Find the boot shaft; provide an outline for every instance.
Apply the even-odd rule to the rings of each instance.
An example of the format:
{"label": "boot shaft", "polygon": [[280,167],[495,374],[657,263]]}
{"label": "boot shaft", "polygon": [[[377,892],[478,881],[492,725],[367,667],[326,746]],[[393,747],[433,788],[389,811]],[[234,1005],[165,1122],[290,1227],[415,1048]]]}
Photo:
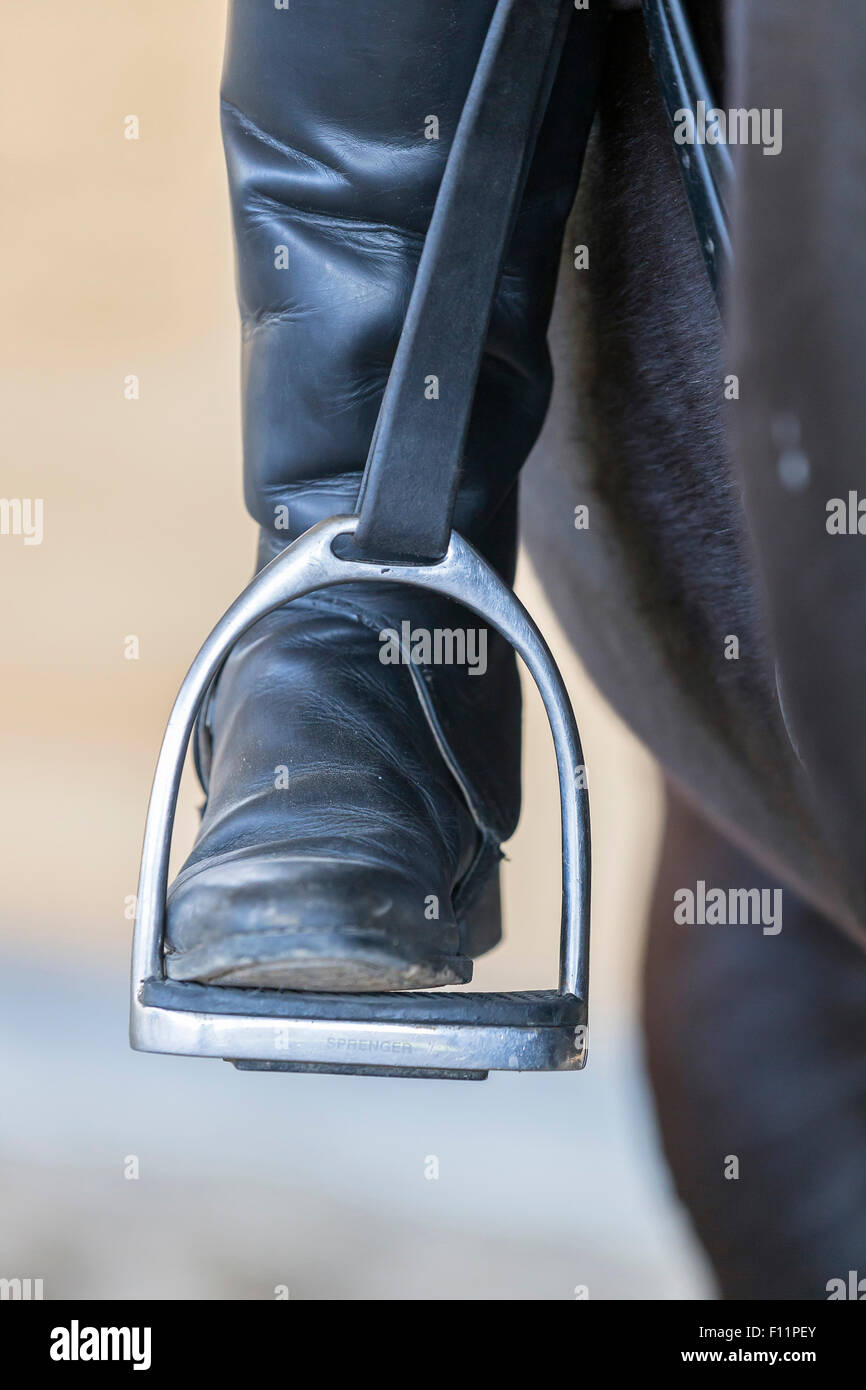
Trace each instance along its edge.
{"label": "boot shaft", "polygon": [[[235,230],[243,345],[245,495],[248,508],[263,529],[263,559],[327,515],[353,511],[362,472],[450,145],[495,7],[495,0],[403,0],[399,6],[378,0],[321,0],[315,5],[278,10],[267,4],[232,4],[222,91],[223,127]],[[547,411],[551,381],[546,335],[564,223],[573,198],[595,99],[595,52],[604,23],[600,4],[594,16],[576,11],[539,140],[491,317],[455,515],[455,525],[510,579],[516,543],[516,480]],[[484,236],[484,189],[479,189],[479,236]]]}

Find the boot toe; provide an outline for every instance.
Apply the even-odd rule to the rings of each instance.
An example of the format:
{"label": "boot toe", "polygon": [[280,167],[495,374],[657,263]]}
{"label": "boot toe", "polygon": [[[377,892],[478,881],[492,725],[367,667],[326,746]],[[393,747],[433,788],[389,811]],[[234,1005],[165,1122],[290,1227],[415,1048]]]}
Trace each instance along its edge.
{"label": "boot toe", "polygon": [[[235,856],[182,873],[169,894],[166,940],[166,973],[170,979],[239,987],[354,992],[427,988],[469,982],[473,962],[460,954],[460,932],[451,915],[448,895],[425,895],[393,870],[335,859],[284,854]],[[445,915],[442,920],[428,918],[441,905]]]}

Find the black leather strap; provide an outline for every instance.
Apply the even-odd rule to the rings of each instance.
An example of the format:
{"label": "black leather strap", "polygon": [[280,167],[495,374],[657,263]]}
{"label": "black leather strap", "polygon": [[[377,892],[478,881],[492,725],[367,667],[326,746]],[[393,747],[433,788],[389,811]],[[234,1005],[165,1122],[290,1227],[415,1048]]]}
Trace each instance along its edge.
{"label": "black leather strap", "polygon": [[[723,284],[730,272],[731,252],[728,210],[733,182],[733,165],[726,145],[695,144],[678,148],[680,171],[707,271],[717,302],[721,303]],[[708,110],[716,105],[704,71],[688,14],[681,0],[642,0],[650,52],[657,72],[662,97],[670,123],[676,125],[677,113],[685,109],[695,113],[700,99]]]}
{"label": "black leather strap", "polygon": [[495,291],[534,148],[573,9],[573,0],[499,0],[454,138],[428,230],[402,332],[380,410],[358,500],[359,523],[354,540],[362,551],[378,559],[426,562],[440,558],[447,549],[465,440]]}

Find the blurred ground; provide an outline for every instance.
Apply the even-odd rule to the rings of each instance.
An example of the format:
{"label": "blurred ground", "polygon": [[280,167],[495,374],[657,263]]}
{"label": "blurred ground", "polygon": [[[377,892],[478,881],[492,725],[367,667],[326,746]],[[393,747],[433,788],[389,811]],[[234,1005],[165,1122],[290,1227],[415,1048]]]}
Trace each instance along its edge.
{"label": "blurred ground", "polygon": [[[300,1298],[570,1298],[581,1284],[595,1297],[706,1297],[710,1285],[667,1186],[648,1112],[635,1029],[635,967],[659,827],[660,789],[655,769],[592,689],[559,636],[526,567],[517,584],[561,660],[580,721],[594,803],[594,985],[591,1065],[583,1076],[498,1077],[482,1085],[242,1075],[222,1064],[135,1056],[126,1050],[127,901],[134,894],[145,803],[162,727],[176,687],[200,640],[250,574],[254,536],[241,504],[237,333],[228,214],[216,111],[224,8],[210,0],[60,3],[7,7],[3,22],[3,177],[16,199],[3,231],[3,496],[44,498],[45,540],[38,547],[0,536],[0,580],[5,594],[0,649],[3,886],[0,963],[0,1276],[44,1277],[46,1296],[273,1297],[278,1284]],[[554,982],[559,910],[556,774],[539,700],[530,692],[527,709],[525,814],[506,868],[506,945],[477,967],[478,988],[543,987]],[[197,794],[190,784],[177,822],[177,855],[193,835]],[[124,119],[139,116],[140,140],[124,139]],[[139,377],[140,399],[124,399],[124,380]],[[439,1157],[440,1179],[424,1179],[427,1156]],[[138,1157],[140,1178],[124,1179],[126,1157]],[[138,639],[139,659],[124,658],[130,636]]]}
{"label": "blurred ground", "polygon": [[[273,1298],[276,1285],[287,1285],[293,1298],[568,1299],[584,1284],[591,1298],[690,1298],[701,1293],[695,1262],[666,1196],[634,1061],[621,1038],[593,1033],[593,1063],[582,1076],[500,1076],[480,1084],[241,1074],[224,1063],[136,1056],[124,1049],[125,1005],[121,973],[98,970],[89,978],[18,965],[2,991],[0,1069],[4,1114],[0,1248],[4,1273],[45,1279],[45,1297]],[[427,1180],[431,1157],[438,1159],[439,1179]],[[124,1177],[136,1158],[139,1178]]]}

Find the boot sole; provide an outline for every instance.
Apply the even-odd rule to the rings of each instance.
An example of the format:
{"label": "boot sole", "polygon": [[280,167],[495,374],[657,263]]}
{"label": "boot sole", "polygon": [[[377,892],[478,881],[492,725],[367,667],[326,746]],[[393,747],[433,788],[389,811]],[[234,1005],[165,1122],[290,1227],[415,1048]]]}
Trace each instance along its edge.
{"label": "boot sole", "polygon": [[472,979],[473,963],[469,957],[428,955],[413,959],[389,941],[371,939],[367,932],[318,930],[312,934],[279,932],[270,935],[246,932],[235,937],[222,937],[216,949],[207,946],[166,956],[166,970],[169,978],[224,986],[345,993],[424,989],[467,983]]}

